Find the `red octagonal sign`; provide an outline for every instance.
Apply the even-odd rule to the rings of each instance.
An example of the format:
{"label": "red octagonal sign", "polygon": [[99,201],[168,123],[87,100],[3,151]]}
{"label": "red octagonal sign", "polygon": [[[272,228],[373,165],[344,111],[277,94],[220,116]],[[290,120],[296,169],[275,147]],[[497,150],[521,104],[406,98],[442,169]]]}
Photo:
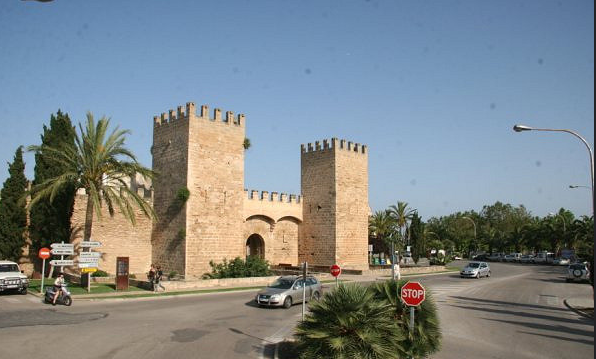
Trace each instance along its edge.
{"label": "red octagonal sign", "polygon": [[423,286],[418,282],[408,282],[402,286],[401,293],[401,298],[404,303],[409,306],[419,306],[425,299],[425,290]]}
{"label": "red octagonal sign", "polygon": [[50,249],[46,248],[41,248],[38,253],[39,258],[43,259],[47,259],[50,258],[51,254]]}
{"label": "red octagonal sign", "polygon": [[330,269],[330,273],[335,277],[338,277],[341,273],[341,269],[339,265],[335,264],[333,265],[332,265]]}

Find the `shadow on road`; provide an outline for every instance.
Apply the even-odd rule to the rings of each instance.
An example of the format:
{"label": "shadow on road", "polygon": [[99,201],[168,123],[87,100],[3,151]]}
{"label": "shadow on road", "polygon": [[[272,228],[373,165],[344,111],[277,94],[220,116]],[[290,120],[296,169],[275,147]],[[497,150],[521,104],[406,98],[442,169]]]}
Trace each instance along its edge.
{"label": "shadow on road", "polygon": [[562,311],[566,312],[568,309],[547,306],[535,304],[527,304],[508,302],[504,301],[492,300],[488,299],[474,298],[459,296],[450,296],[449,298],[464,300],[481,303],[497,305],[525,307],[539,309],[543,309],[557,311]]}
{"label": "shadow on road", "polygon": [[544,337],[552,339],[556,339],[561,340],[575,342],[584,344],[589,345],[594,345],[594,340],[575,339],[563,337],[559,335],[550,335],[534,333],[532,332],[520,331],[519,333],[532,335]]}

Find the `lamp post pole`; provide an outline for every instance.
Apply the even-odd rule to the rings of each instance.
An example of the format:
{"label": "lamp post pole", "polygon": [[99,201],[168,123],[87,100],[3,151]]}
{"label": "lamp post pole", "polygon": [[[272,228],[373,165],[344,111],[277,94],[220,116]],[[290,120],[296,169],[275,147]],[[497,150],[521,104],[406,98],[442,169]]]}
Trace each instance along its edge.
{"label": "lamp post pole", "polygon": [[[476,226],[475,222],[471,218],[466,216],[463,216],[460,218],[469,220],[473,225],[474,231],[474,238],[476,241],[477,237],[477,233]],[[468,256],[469,257],[470,257],[470,251],[469,251]],[[472,260],[471,259],[471,258],[468,259]],[[468,249],[469,250],[469,247]]]}
{"label": "lamp post pole", "polygon": [[517,132],[528,131],[538,131],[559,132],[563,132],[568,133],[580,139],[588,150],[590,163],[591,184],[592,200],[592,215],[594,215],[594,210],[595,206],[594,201],[594,166],[593,153],[592,149],[585,139],[580,135],[576,132],[571,130],[565,129],[557,129],[535,128],[523,125],[514,125],[513,130]]}

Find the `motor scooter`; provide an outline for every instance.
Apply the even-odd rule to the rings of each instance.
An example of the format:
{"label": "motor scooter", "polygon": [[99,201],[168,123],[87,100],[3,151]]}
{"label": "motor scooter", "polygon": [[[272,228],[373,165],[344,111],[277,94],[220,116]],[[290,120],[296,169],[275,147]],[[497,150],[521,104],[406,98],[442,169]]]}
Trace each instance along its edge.
{"label": "motor scooter", "polygon": [[[56,304],[62,304],[69,307],[72,303],[72,299],[71,294],[67,289],[65,284],[61,289],[61,293],[56,300]],[[44,301],[49,304],[53,302],[53,300],[56,290],[55,286],[48,286],[45,292]]]}

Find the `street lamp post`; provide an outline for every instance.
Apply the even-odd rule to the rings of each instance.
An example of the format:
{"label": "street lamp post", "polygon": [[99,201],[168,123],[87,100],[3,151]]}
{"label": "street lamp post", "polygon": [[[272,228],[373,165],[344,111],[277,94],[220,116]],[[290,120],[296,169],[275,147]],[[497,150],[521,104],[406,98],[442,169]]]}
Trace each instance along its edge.
{"label": "street lamp post", "polygon": [[517,132],[528,131],[538,131],[561,132],[565,132],[570,134],[580,139],[586,147],[589,153],[590,165],[591,182],[592,200],[592,215],[594,215],[594,206],[595,208],[594,199],[594,166],[593,153],[592,149],[584,138],[580,135],[574,131],[566,129],[556,129],[534,128],[523,125],[514,125],[513,130]]}
{"label": "street lamp post", "polygon": [[[469,220],[473,225],[474,233],[474,239],[476,242],[477,237],[477,233],[476,226],[475,222],[471,218],[466,216],[463,216],[460,218]],[[470,256],[470,251],[469,251],[468,256],[469,258]],[[468,249],[469,250],[469,247]]]}

